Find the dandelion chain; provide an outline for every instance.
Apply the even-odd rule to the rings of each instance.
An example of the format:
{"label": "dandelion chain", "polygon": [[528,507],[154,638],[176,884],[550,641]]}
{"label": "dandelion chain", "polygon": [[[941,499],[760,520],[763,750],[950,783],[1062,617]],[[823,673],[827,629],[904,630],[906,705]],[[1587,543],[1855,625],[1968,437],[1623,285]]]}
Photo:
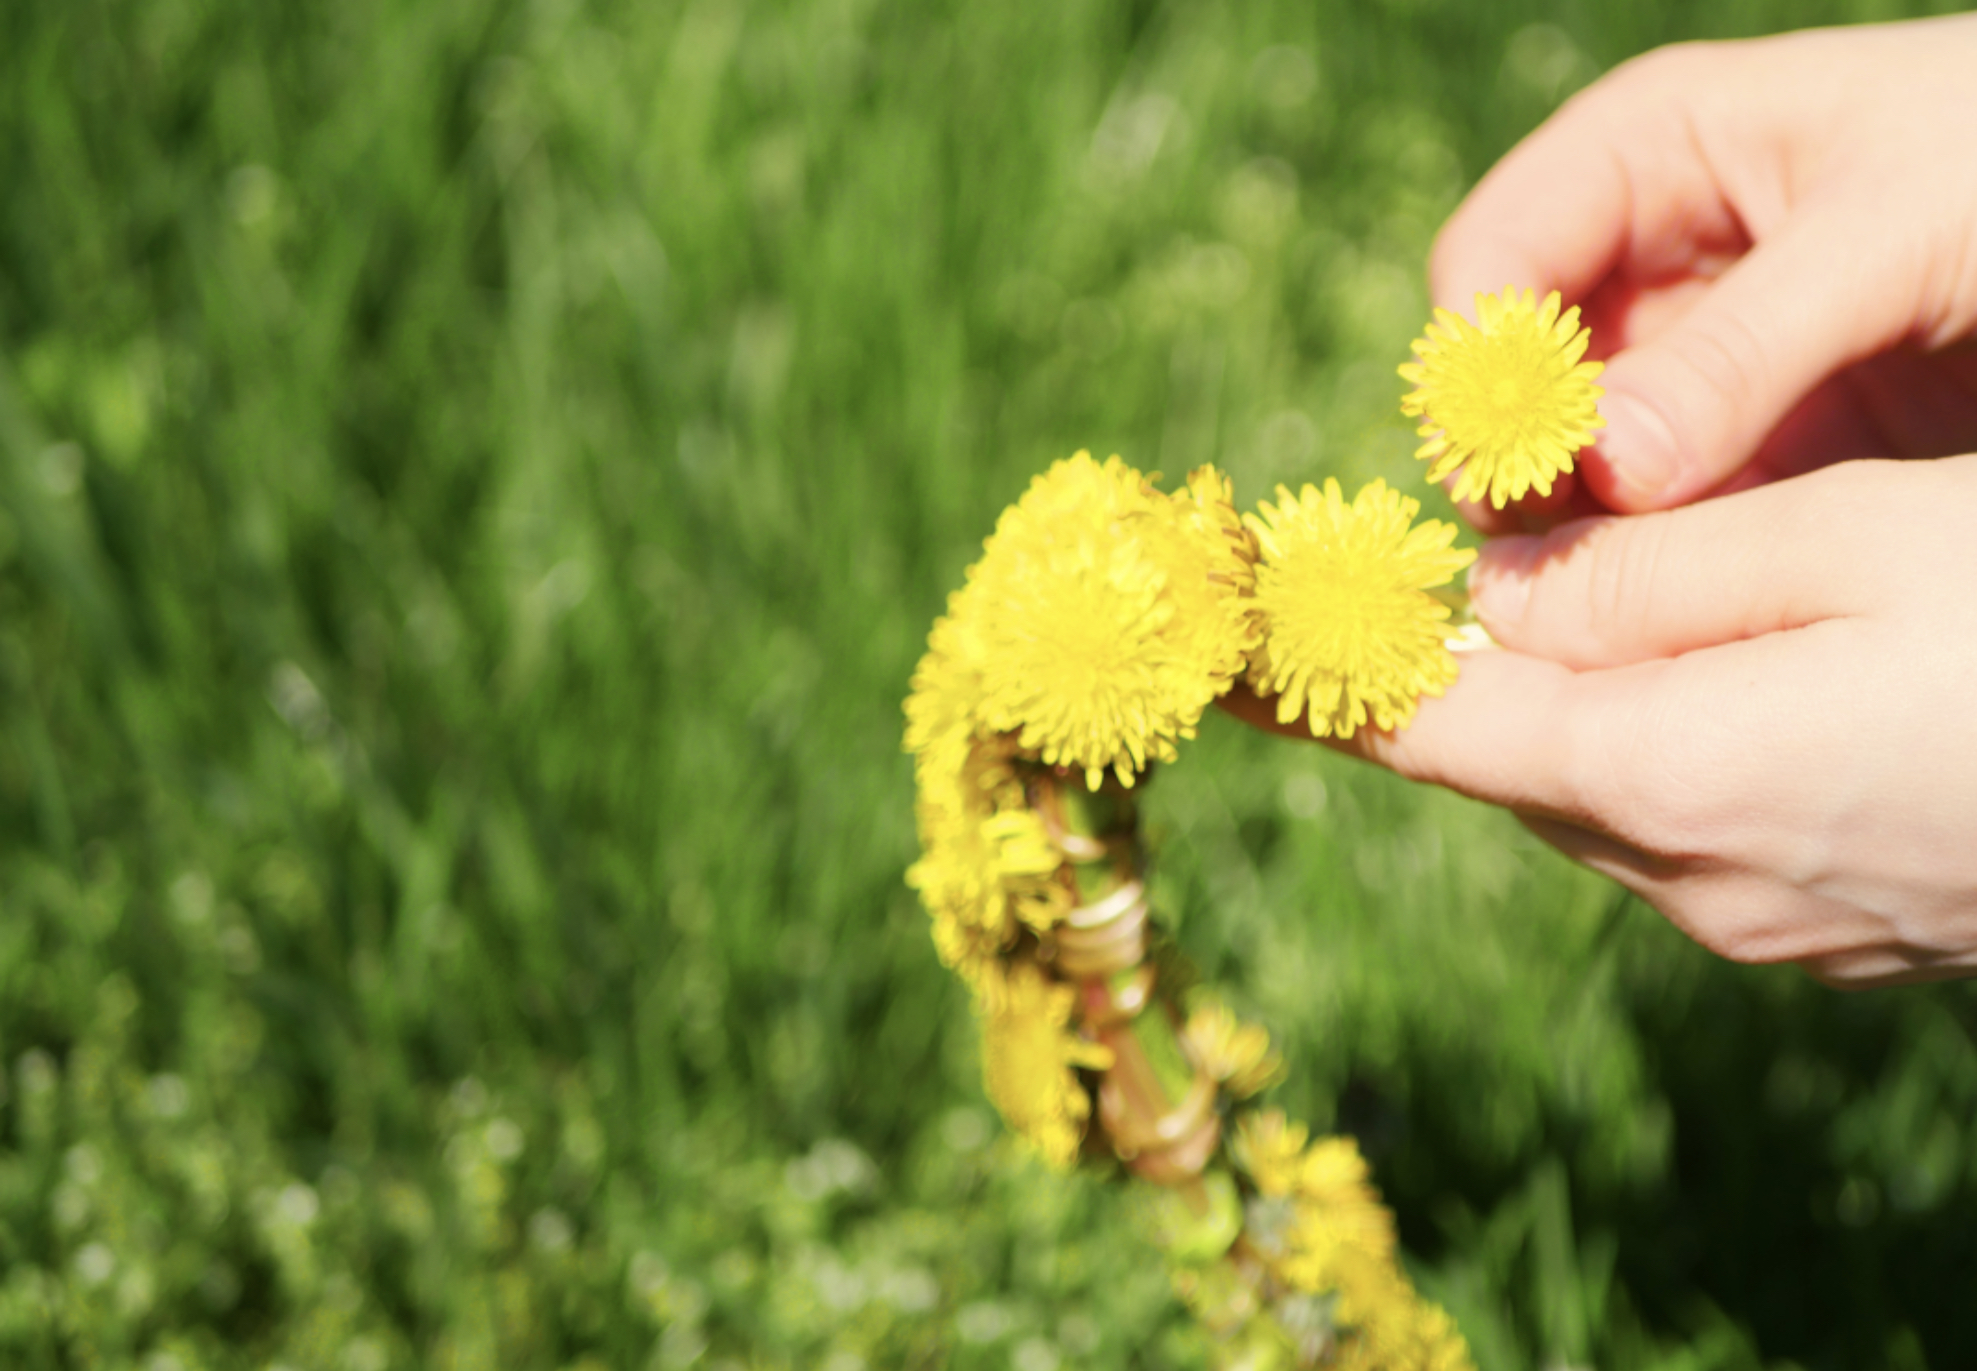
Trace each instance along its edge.
{"label": "dandelion chain", "polygon": [[[1121,461],[1078,454],[1051,467],[1008,509],[932,632],[906,704],[922,855],[907,875],[929,911],[938,955],[969,984],[983,1028],[984,1085],[1006,1122],[1051,1165],[1116,1164],[1139,1181],[1150,1226],[1177,1288],[1227,1367],[1463,1371],[1473,1364],[1451,1319],[1415,1292],[1398,1263],[1393,1224],[1350,1137],[1321,1137],[1254,1099],[1284,1071],[1264,1032],[1198,991],[1150,911],[1134,789],[1158,761],[1174,761],[1208,704],[1241,682],[1321,737],[1406,727],[1422,697],[1438,696],[1457,676],[1456,652],[1488,641],[1455,615],[1463,596],[1449,584],[1475,553],[1453,547],[1454,526],[1417,518],[1419,502],[1374,480],[1347,502],[1336,481],[1301,488],[1239,516],[1225,475],[1203,466],[1171,495]],[[1463,466],[1460,488],[1496,499],[1548,488],[1598,422],[1577,312],[1509,291],[1477,300],[1481,329],[1441,314],[1403,371],[1436,479]]]}

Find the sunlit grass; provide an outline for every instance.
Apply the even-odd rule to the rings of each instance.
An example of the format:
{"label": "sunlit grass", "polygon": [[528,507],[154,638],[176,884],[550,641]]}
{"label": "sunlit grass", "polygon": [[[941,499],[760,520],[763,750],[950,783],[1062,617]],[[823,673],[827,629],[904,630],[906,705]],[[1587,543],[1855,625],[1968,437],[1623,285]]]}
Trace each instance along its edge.
{"label": "sunlit grass", "polygon": [[[1000,510],[1045,463],[1082,446],[1170,476],[1213,457],[1245,501],[1323,475],[1419,484],[1393,370],[1427,315],[1420,268],[1437,224],[1489,162],[1577,85],[1656,41],[1869,15],[1874,5],[1133,5],[350,3],[80,3],[13,6],[0,28],[0,1055],[0,1364],[180,1367],[1186,1366],[1201,1353],[1108,1190],[1046,1175],[1011,1149],[982,1102],[967,1013],[900,878],[913,846],[898,705],[924,632]],[[1160,897],[1192,955],[1283,1038],[1288,1106],[1363,1140],[1427,1287],[1461,1318],[1485,1367],[1961,1366],[1977,1356],[1962,1286],[1973,1214],[1971,997],[1956,989],[1838,999],[1791,972],[1723,968],[1494,813],[1214,719],[1152,791]]]}

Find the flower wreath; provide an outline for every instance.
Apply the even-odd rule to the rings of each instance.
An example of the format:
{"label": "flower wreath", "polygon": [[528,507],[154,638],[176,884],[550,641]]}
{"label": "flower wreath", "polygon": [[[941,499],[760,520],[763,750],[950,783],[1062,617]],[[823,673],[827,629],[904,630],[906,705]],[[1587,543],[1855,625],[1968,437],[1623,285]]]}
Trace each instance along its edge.
{"label": "flower wreath", "polygon": [[[1348,501],[1334,479],[1238,514],[1228,477],[1205,465],[1169,494],[1115,456],[1100,464],[1083,451],[1043,472],[1004,514],[931,634],[905,706],[922,855],[906,877],[926,904],[939,957],[969,985],[982,1024],[984,1085],[1006,1122],[1051,1165],[1121,1164],[1147,1186],[1151,1231],[1171,1262],[1177,1291],[1209,1332],[1224,1365],[1455,1371],[1472,1363],[1452,1320],[1415,1292],[1397,1260],[1394,1224],[1351,1137],[1321,1137],[1253,1099],[1284,1073],[1263,1029],[1241,1022],[1212,995],[1180,996],[1187,975],[1152,943],[1134,784],[1194,733],[1204,708],[1240,682],[1319,738],[1406,727],[1422,696],[1440,696],[1458,673],[1448,584],[1476,555],[1454,547],[1454,525],[1417,519],[1419,502],[1374,480]],[[1533,489],[1545,494],[1600,423],[1579,310],[1510,289],[1477,297],[1477,325],[1439,309],[1400,374],[1414,385],[1401,407],[1418,418],[1431,481],[1456,475],[1452,494],[1503,505]]]}

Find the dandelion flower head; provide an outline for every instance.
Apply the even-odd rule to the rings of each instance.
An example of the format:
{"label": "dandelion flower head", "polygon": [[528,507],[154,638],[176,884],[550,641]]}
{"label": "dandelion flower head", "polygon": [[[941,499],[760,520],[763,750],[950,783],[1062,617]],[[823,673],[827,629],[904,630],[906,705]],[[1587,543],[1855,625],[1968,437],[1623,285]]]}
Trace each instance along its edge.
{"label": "dandelion flower head", "polygon": [[1603,422],[1594,404],[1604,392],[1592,383],[1603,364],[1583,360],[1591,335],[1579,325],[1578,307],[1560,312],[1561,297],[1552,291],[1539,306],[1533,291],[1508,288],[1500,296],[1477,295],[1478,325],[1441,308],[1412,348],[1419,360],[1400,366],[1400,375],[1416,387],[1402,400],[1403,413],[1421,418],[1419,457],[1433,462],[1427,479],[1438,482],[1462,468],[1453,492],[1456,499],[1489,500],[1498,509],[1532,489],[1548,495],[1556,476],[1571,470],[1574,456]]}
{"label": "dandelion flower head", "polygon": [[1391,1258],[1396,1248],[1396,1237],[1391,1213],[1380,1202],[1372,1186],[1369,1168],[1351,1137],[1333,1136],[1314,1141],[1301,1157],[1294,1187],[1300,1212],[1299,1231],[1324,1237],[1311,1245],[1336,1243],[1354,1247],[1382,1258]]}
{"label": "dandelion flower head", "polygon": [[1474,1364],[1464,1340],[1445,1311],[1420,1297],[1395,1262],[1352,1261],[1339,1285],[1330,1287],[1334,1316],[1343,1331],[1334,1358],[1326,1364],[1335,1371],[1474,1371]]}
{"label": "dandelion flower head", "polygon": [[[1368,1170],[1353,1140],[1343,1136],[1318,1139],[1295,1160],[1291,1194],[1294,1215],[1274,1264],[1281,1278],[1295,1287],[1311,1291],[1341,1290],[1351,1305],[1356,1283],[1392,1264],[1397,1246],[1393,1220],[1371,1185]],[[1348,1314],[1354,1323],[1376,1317],[1372,1307]],[[1361,1304],[1380,1304],[1380,1297]]]}
{"label": "dandelion flower head", "polygon": [[1279,1197],[1292,1193],[1301,1178],[1305,1145],[1309,1135],[1306,1126],[1289,1120],[1282,1110],[1247,1111],[1241,1115],[1231,1142],[1232,1155],[1264,1196]]}
{"label": "dandelion flower head", "polygon": [[1028,804],[1004,739],[975,739],[957,770],[939,770],[923,761],[915,812],[923,855],[907,872],[907,883],[918,892],[933,921],[933,938],[941,960],[970,984],[980,998],[994,1000],[1001,984],[992,963],[1015,942],[1021,925],[1045,932],[1066,914],[1074,901],[1059,876],[1065,858]]}
{"label": "dandelion flower head", "polygon": [[965,589],[950,597],[948,614],[937,620],[929,636],[928,649],[917,666],[904,707],[907,723],[903,744],[916,759],[916,774],[924,791],[930,779],[956,776],[965,763],[979,730],[975,712],[981,691],[979,666],[971,659],[975,641],[965,628],[969,610]]}
{"label": "dandelion flower head", "polygon": [[1191,1059],[1234,1099],[1244,1099],[1278,1082],[1284,1074],[1282,1059],[1270,1049],[1267,1032],[1258,1025],[1242,1023],[1225,1005],[1209,998],[1191,1011],[1181,1034]]}
{"label": "dandelion flower head", "polygon": [[1175,616],[1169,633],[1174,645],[1172,689],[1186,697],[1207,689],[1219,696],[1244,669],[1246,655],[1259,636],[1252,601],[1258,547],[1235,507],[1230,478],[1209,465],[1192,471],[1184,486],[1167,497],[1155,523],[1168,525],[1148,541],[1149,555],[1161,565]]}
{"label": "dandelion flower head", "polygon": [[1077,993],[1071,986],[1057,983],[1032,963],[1019,962],[1011,966],[998,1006],[988,1007],[983,1021],[983,1066],[986,1091],[1006,1121],[1053,1166],[1067,1169],[1075,1160],[1090,1113],[1090,1097],[1075,1073],[1076,1068],[1104,1069],[1112,1065],[1113,1055],[1104,1045],[1084,1040],[1068,1029]]}
{"label": "dandelion flower head", "polygon": [[1472,550],[1453,548],[1454,526],[1433,520],[1413,524],[1419,504],[1375,479],[1347,504],[1336,480],[1328,479],[1322,492],[1307,483],[1296,496],[1280,485],[1277,505],[1262,502],[1259,516],[1245,516],[1261,547],[1255,599],[1266,630],[1262,646],[1253,654],[1249,679],[1261,693],[1277,695],[1277,719],[1286,724],[1305,714],[1313,736],[1349,737],[1370,719],[1381,730],[1409,723],[1421,695],[1440,695],[1458,672],[1443,639],[1449,609],[1426,591],[1446,583],[1475,557]]}
{"label": "dandelion flower head", "polygon": [[979,671],[978,723],[985,731],[1015,734],[1022,751],[1081,772],[1094,790],[1109,768],[1128,786],[1151,760],[1172,760],[1175,739],[1193,737],[1201,712],[1240,673],[1253,632],[1245,597],[1249,565],[1192,488],[1169,498],[1116,457],[1101,464],[1082,452],[1037,477],[1019,502],[1005,511],[963,593],[965,656]]}

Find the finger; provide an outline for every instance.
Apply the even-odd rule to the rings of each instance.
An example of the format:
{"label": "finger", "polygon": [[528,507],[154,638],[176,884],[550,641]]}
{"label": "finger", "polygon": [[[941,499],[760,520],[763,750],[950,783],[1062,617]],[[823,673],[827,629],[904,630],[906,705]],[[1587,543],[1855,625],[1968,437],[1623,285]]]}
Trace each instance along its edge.
{"label": "finger", "polygon": [[[1350,739],[1320,738],[1330,748],[1374,762],[1409,779],[1442,786],[1524,815],[1556,820],[1602,834],[1640,851],[1669,852],[1670,848],[1630,818],[1636,793],[1666,772],[1663,762],[1671,750],[1658,732],[1670,725],[1670,715],[1656,700],[1691,691],[1683,681],[1664,681],[1666,672],[1685,663],[1649,662],[1615,670],[1578,673],[1556,662],[1494,648],[1462,654],[1461,674],[1442,696],[1422,698],[1411,722],[1398,730],[1358,729]],[[1278,722],[1274,699],[1258,696],[1241,682],[1218,701],[1225,710],[1256,727],[1294,739],[1313,740],[1306,719]]]}
{"label": "finger", "polygon": [[[1501,651],[1486,650],[1464,654],[1462,674],[1441,698],[1423,698],[1410,725],[1392,732],[1362,727],[1350,740],[1331,737],[1318,740],[1338,750],[1375,762],[1412,779],[1442,785],[1478,799],[1524,812],[1585,816],[1586,806],[1562,802],[1563,787],[1547,779],[1567,769],[1569,744],[1558,727],[1555,701],[1573,688],[1574,674],[1556,664]],[[1275,699],[1260,697],[1240,682],[1217,702],[1228,712],[1258,728],[1300,741],[1314,741],[1306,719],[1278,722]]]}
{"label": "finger", "polygon": [[1640,897],[1691,938],[1718,955],[1745,963],[1796,962],[1817,979],[1839,988],[1902,985],[1968,975],[1973,958],[1966,950],[1915,947],[1884,921],[1851,902],[1835,900],[1729,863],[1699,863],[1643,851],[1585,826],[1526,813],[1518,819],[1532,833],[1570,859],[1617,882]]}
{"label": "finger", "polygon": [[[1543,295],[1555,290],[1573,302],[1581,299],[1618,265],[1628,240],[1633,198],[1622,159],[1589,130],[1559,122],[1564,112],[1514,149],[1483,178],[1438,234],[1430,259],[1430,293],[1435,304],[1474,320],[1473,302],[1476,295],[1497,292],[1507,285],[1528,286]],[[1558,175],[1557,168],[1574,164],[1574,174]]]}
{"label": "finger", "polygon": [[[1581,749],[1576,724],[1581,717],[1582,679],[1557,664],[1499,649],[1463,654],[1460,678],[1440,698],[1423,698],[1408,726],[1391,732],[1362,727],[1349,739],[1326,739],[1327,745],[1386,767],[1410,779],[1440,785],[1481,800],[1522,812],[1555,816],[1579,823],[1591,820],[1594,797],[1581,792],[1575,753]],[[1242,716],[1258,723],[1264,713],[1274,722],[1273,701],[1258,701],[1255,714],[1239,708]],[[1275,729],[1290,736],[1311,737],[1302,720]]]}
{"label": "finger", "polygon": [[1636,517],[1580,520],[1540,537],[1498,538],[1485,544],[1468,578],[1472,606],[1494,639],[1506,648],[1585,670],[1674,657],[1703,648],[1861,612],[1868,606],[1868,584],[1855,548],[1863,510],[1907,488],[1898,464],[1853,463],[1676,510]]}
{"label": "finger", "polygon": [[1743,228],[1691,134],[1692,89],[1709,82],[1724,58],[1721,50],[1693,48],[1624,66],[1574,98],[1496,164],[1468,196],[1439,234],[1430,261],[1431,288],[1436,305],[1468,315],[1475,295],[1513,284],[1582,301],[1619,269],[1648,280],[1687,272],[1697,260],[1733,254],[1749,245]]}
{"label": "finger", "polygon": [[1873,357],[1841,372],[1818,387],[1770,433],[1752,460],[1714,493],[1720,494],[1859,458],[1937,458],[1977,450],[1977,341],[1929,353],[1906,347]]}
{"label": "finger", "polygon": [[[1395,771],[1512,810],[1565,851],[1640,893],[1693,937],[1723,955],[1746,961],[1800,960],[1884,940],[1886,929],[1849,926],[1842,941],[1821,940],[1841,924],[1829,915],[1813,926],[1792,917],[1794,893],[1763,873],[1819,871],[1838,823],[1860,825],[1821,799],[1825,744],[1836,720],[1872,718],[1885,706],[1886,682],[1822,674],[1818,665],[1875,652],[1863,620],[1846,620],[1704,650],[1676,659],[1577,673],[1559,664],[1501,649],[1464,654],[1461,674],[1441,698],[1423,699],[1409,725],[1394,731],[1363,730],[1329,745]],[[1276,726],[1267,700],[1231,706],[1262,726],[1296,736],[1296,726]],[[1780,709],[1779,682],[1794,682],[1812,697],[1804,708]]]}
{"label": "finger", "polygon": [[1691,500],[1727,480],[1752,458],[1765,438],[1827,375],[1898,342],[1909,327],[1914,292],[1902,289],[1903,253],[1850,251],[1850,245],[1887,239],[1886,226],[1873,219],[1874,207],[1855,201],[1806,210],[1737,262],[1688,312],[1666,330],[1612,358],[1602,376],[1604,430],[1582,460],[1583,479],[1607,506],[1626,512],[1665,508]]}

